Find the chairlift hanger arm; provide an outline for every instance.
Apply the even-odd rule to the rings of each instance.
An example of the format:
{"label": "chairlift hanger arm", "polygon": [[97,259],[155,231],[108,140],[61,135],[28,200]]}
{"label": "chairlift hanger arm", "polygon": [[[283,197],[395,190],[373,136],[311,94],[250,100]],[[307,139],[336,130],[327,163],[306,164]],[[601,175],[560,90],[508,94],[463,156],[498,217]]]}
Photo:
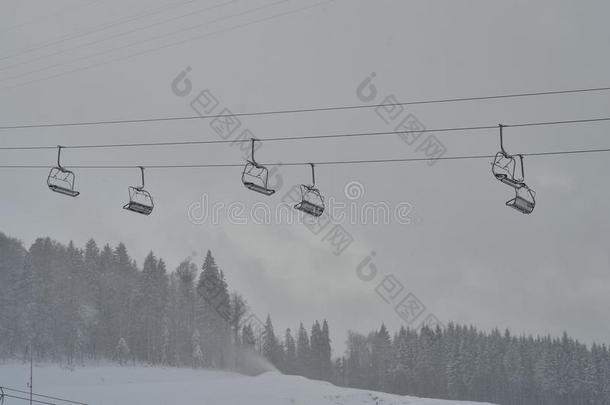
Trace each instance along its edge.
{"label": "chairlift hanger arm", "polygon": [[63,168],[60,161],[61,157],[61,149],[64,147],[60,145],[58,145],[57,148],[58,150],[57,165],[59,169],[63,170]]}
{"label": "chairlift hanger arm", "polygon": [[255,138],[251,138],[251,157],[252,161],[256,166],[256,162],[254,154],[255,152],[255,143],[256,139]]}
{"label": "chairlift hanger arm", "polygon": [[309,163],[311,167],[312,175],[312,184],[314,188],[316,184],[315,177],[315,167],[314,163]]}
{"label": "chairlift hanger arm", "polygon": [[144,189],[145,185],[144,166],[139,166],[140,170],[141,170],[141,174],[142,184],[140,188],[140,189]]}
{"label": "chairlift hanger arm", "polygon": [[521,172],[521,176],[525,181],[524,164],[524,155],[522,154],[517,155],[520,157]]}
{"label": "chairlift hanger arm", "polygon": [[502,153],[506,156],[508,155],[506,151],[505,150],[503,140],[503,128],[506,126],[502,124],[499,124],[500,136],[500,145]]}

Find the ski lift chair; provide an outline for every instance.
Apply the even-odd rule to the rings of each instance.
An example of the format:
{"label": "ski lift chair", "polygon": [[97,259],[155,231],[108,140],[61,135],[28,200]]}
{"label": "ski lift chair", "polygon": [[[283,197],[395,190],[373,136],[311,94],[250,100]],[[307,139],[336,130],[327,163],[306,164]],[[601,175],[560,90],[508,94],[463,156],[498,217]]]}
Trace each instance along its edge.
{"label": "ski lift chair", "polygon": [[518,187],[519,184],[523,182],[523,179],[515,176],[516,168],[516,160],[514,156],[507,155],[503,152],[498,152],[496,155],[492,164],[492,171],[496,179],[512,188]]}
{"label": "ski lift chair", "polygon": [[129,186],[129,201],[123,208],[130,211],[144,215],[150,215],[154,209],[154,205],[152,197],[150,193],[144,189],[145,184],[144,179],[144,167],[139,167],[141,171],[142,181],[142,185],[138,187],[134,186]]}
{"label": "ski lift chair", "polygon": [[519,188],[515,188],[515,197],[512,199],[506,202],[506,205],[524,214],[531,214],[536,206],[535,195],[536,193],[531,189],[523,182]]}
{"label": "ski lift chair", "polygon": [[324,199],[320,192],[316,187],[315,182],[315,173],[314,164],[310,163],[312,171],[312,185],[307,185],[303,184],[300,186],[301,194],[301,201],[294,206],[294,208],[315,217],[320,217],[323,213],[325,209]]}
{"label": "ski lift chair", "polygon": [[57,167],[53,167],[50,171],[47,180],[47,185],[51,191],[64,195],[72,197],[77,197],[80,193],[75,190],[75,176],[73,172],[66,169],[60,163],[61,152],[62,146],[58,146],[58,154]]}
{"label": "ski lift chair", "polygon": [[524,182],[523,173],[523,163],[521,157],[521,173],[517,176],[517,163],[514,155],[510,155],[505,151],[503,143],[503,125],[500,125],[500,144],[501,150],[496,155],[492,164],[492,172],[497,180],[513,188],[519,187]]}
{"label": "ski lift chair", "polygon": [[242,182],[247,189],[269,196],[274,195],[275,190],[268,188],[268,182],[269,172],[266,167],[257,163],[254,157],[254,147],[255,139],[252,139],[252,153],[251,160],[248,160],[244,168],[242,175]]}

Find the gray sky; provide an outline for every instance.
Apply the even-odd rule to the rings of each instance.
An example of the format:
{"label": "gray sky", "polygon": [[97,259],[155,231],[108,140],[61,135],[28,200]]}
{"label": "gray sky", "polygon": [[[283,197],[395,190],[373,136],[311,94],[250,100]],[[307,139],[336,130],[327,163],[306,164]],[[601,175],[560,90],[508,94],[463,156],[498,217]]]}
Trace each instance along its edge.
{"label": "gray sky", "polygon": [[[128,185],[139,182],[137,170],[77,170],[80,198],[72,200],[47,191],[45,170],[0,170],[3,191],[0,214],[1,231],[30,243],[38,236],[49,235],[62,242],[73,240],[81,246],[92,236],[100,243],[124,241],[139,263],[151,248],[173,268],[188,255],[200,264],[206,249],[212,250],[232,287],[243,293],[258,316],[273,315],[277,330],[327,317],[336,349],[342,350],[347,328],[365,332],[384,322],[394,330],[402,320],[374,291],[384,275],[392,274],[405,286],[402,296],[412,291],[443,323],[452,320],[484,328],[507,327],[518,333],[568,333],[587,342],[610,340],[606,309],[610,307],[610,257],[607,249],[609,192],[604,175],[610,167],[607,154],[526,158],[527,182],[539,193],[535,214],[525,217],[503,206],[511,192],[492,178],[488,160],[360,166],[317,167],[318,186],[329,197],[360,206],[366,202],[407,203],[413,207],[411,224],[343,224],[355,241],[338,257],[329,244],[300,224],[231,224],[225,217],[217,224],[194,224],[186,213],[205,193],[210,203],[243,203],[248,210],[262,200],[275,207],[290,186],[309,180],[307,167],[281,168],[285,188],[269,200],[247,191],[240,185],[240,169],[148,170],[146,183],[158,206],[150,218],[121,211]],[[214,1],[30,1],[6,0],[0,6],[0,121],[1,125],[193,115],[189,103],[200,90],[209,89],[224,107],[243,112],[305,107],[361,104],[355,88],[373,71],[379,101],[392,94],[402,101],[587,87],[608,86],[609,58],[605,52],[610,36],[606,20],[610,7],[605,1],[358,1],[337,0],[298,12],[318,1],[236,1],[213,9]],[[608,116],[609,93],[408,107],[427,128],[434,128],[588,118]],[[0,146],[219,139],[206,120],[142,124],[1,131]],[[266,162],[310,161],[423,157],[397,136],[389,137],[270,143],[264,145],[256,159]],[[391,130],[371,109],[339,112],[241,118],[242,129],[249,129],[258,137],[272,137]],[[141,164],[240,163],[243,153],[228,144],[116,150],[67,150],[63,164]],[[511,129],[505,134],[508,151],[522,152],[609,147],[607,123],[589,125]],[[449,155],[494,154],[499,146],[495,131],[438,134]],[[52,151],[0,152],[2,164],[53,164],[56,155]],[[171,81],[188,65],[194,93],[182,99],[171,92]],[[379,277],[367,284],[356,276],[356,267],[373,250]],[[365,188],[360,200],[346,200],[345,185],[355,181]],[[87,37],[78,33],[111,24]],[[22,51],[57,42],[26,54]]]}

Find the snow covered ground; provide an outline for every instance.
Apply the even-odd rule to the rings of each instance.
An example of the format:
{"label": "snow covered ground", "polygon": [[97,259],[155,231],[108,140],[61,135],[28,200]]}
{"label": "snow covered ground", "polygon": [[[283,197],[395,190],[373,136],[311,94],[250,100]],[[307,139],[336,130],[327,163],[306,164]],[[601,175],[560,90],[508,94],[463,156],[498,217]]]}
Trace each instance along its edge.
{"label": "snow covered ground", "polygon": [[[122,367],[114,365],[103,365],[70,370],[56,366],[49,365],[34,367],[34,392],[85,402],[92,405],[131,405],[135,404],[160,405],[324,405],[465,405],[474,403],[433,400],[404,397],[359,390],[340,388],[324,382],[314,381],[301,377],[287,376],[272,372],[252,377],[226,372],[165,368],[139,367]],[[29,375],[29,365],[14,363],[0,366],[0,385],[25,390]],[[6,398],[5,405],[19,405],[27,402]],[[45,400],[60,405],[57,401]]]}

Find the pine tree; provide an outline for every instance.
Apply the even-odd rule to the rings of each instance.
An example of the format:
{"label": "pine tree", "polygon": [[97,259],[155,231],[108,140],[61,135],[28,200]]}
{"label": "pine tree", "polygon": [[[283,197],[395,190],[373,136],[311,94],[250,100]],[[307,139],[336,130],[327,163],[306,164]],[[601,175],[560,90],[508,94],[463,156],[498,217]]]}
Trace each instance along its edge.
{"label": "pine tree", "polygon": [[142,317],[143,327],[144,356],[147,361],[152,364],[157,364],[162,362],[163,358],[164,334],[163,320],[165,315],[165,311],[167,307],[169,287],[165,264],[162,260],[157,260],[152,251],[145,260],[142,275],[140,282],[140,296],[139,309]]}
{"label": "pine tree", "polygon": [[506,350],[504,354],[503,364],[506,375],[508,396],[521,400],[522,396],[523,377],[524,371],[522,363],[520,348],[517,339],[509,337],[507,330],[506,343]]}
{"label": "pine tree", "polygon": [[286,374],[295,374],[297,371],[297,363],[296,344],[294,339],[292,336],[291,331],[288,327],[285,334],[285,349],[284,369]]}
{"label": "pine tree", "polygon": [[322,325],[321,338],[321,362],[322,378],[327,381],[332,381],[332,359],[331,361],[332,352],[330,335],[329,326],[327,320],[324,320]]}
{"label": "pine tree", "polygon": [[98,273],[96,278],[98,282],[98,289],[99,293],[97,300],[98,319],[94,333],[96,342],[96,346],[103,356],[108,357],[112,356],[115,348],[115,345],[119,338],[119,327],[116,321],[117,319],[116,314],[122,310],[117,304],[119,298],[117,289],[119,284],[116,281],[116,266],[114,254],[109,245],[105,245],[100,254],[99,259]]}
{"label": "pine tree", "polygon": [[5,357],[12,357],[16,355],[21,343],[19,337],[23,332],[20,327],[22,324],[21,320],[25,314],[20,310],[23,303],[22,293],[25,262],[27,253],[20,241],[6,237],[4,234],[0,233],[0,287],[1,291],[0,296],[0,358]]}
{"label": "pine tree", "polygon": [[372,374],[373,372],[372,388],[381,391],[389,389],[391,357],[392,350],[390,334],[384,324],[382,324],[380,329],[372,338]]}
{"label": "pine tree", "polygon": [[448,362],[446,371],[447,375],[447,383],[448,399],[461,399],[463,392],[462,377],[460,373],[461,369],[461,363],[460,354],[459,350],[458,345],[454,345],[454,347]]}
{"label": "pine tree", "polygon": [[348,386],[354,388],[359,388],[364,389],[369,388],[370,384],[369,378],[371,363],[371,355],[368,337],[351,331],[349,331],[347,341],[347,353],[346,375]]}
{"label": "pine tree", "polygon": [[266,321],[263,335],[262,352],[263,356],[269,360],[274,366],[281,370],[283,369],[283,363],[282,365],[283,355],[283,351],[281,346],[274,332],[272,321],[270,316],[268,314]]}
{"label": "pine tree", "polygon": [[345,365],[345,360],[344,356],[339,358],[335,359],[332,370],[332,383],[339,386],[346,386],[347,384]]}
{"label": "pine tree", "polygon": [[203,366],[205,361],[203,352],[201,348],[200,342],[201,336],[200,338],[200,333],[198,329],[195,329],[192,338],[191,342],[192,348],[192,364],[194,368],[199,368]]}
{"label": "pine tree", "polygon": [[171,336],[170,338],[169,320],[166,315],[162,319],[162,336],[161,359],[161,364],[167,365],[171,364],[172,360],[172,354],[170,342]]}
{"label": "pine tree", "polygon": [[222,273],[219,269],[210,251],[208,251],[206,255],[198,283],[197,288],[198,300],[196,310],[196,322],[198,327],[202,332],[203,351],[210,354],[208,360],[211,367],[222,367],[226,366],[227,348],[227,343],[231,337],[230,334],[230,300],[227,284]]}
{"label": "pine tree", "polygon": [[307,332],[302,323],[301,323],[299,327],[297,339],[297,347],[296,351],[297,355],[298,373],[300,375],[307,376],[311,376],[311,351],[309,337]]}
{"label": "pine tree", "polygon": [[232,292],[230,297],[231,309],[230,325],[232,330],[233,336],[232,336],[234,345],[238,346],[240,344],[239,337],[240,328],[242,323],[243,318],[248,311],[248,306],[245,300],[241,295],[236,292]]}
{"label": "pine tree", "polygon": [[189,261],[185,261],[180,264],[176,270],[176,312],[175,316],[176,330],[177,359],[179,364],[191,364],[191,360],[193,356],[193,349],[191,345],[191,341],[195,327],[195,305],[196,301],[195,288],[195,281],[197,272],[197,268],[195,264]]}
{"label": "pine tree", "polygon": [[241,340],[243,347],[251,351],[254,351],[256,347],[256,339],[253,332],[252,328],[250,324],[247,324],[243,326],[242,331]]}
{"label": "pine tree", "polygon": [[73,355],[74,359],[78,365],[84,366],[86,347],[86,338],[81,328],[77,326],[75,330],[75,337]]}
{"label": "pine tree", "polygon": [[126,247],[123,243],[119,243],[113,252],[114,260],[114,269],[112,281],[112,288],[117,292],[114,296],[113,311],[116,311],[114,315],[116,319],[113,323],[117,335],[125,338],[130,347],[132,347],[137,344],[136,340],[138,323],[137,321],[138,315],[136,311],[136,304],[139,273],[137,267],[129,255]]}
{"label": "pine tree", "polygon": [[130,351],[126,341],[122,336],[119,340],[117,345],[115,349],[115,353],[114,357],[116,361],[117,361],[122,365],[128,362],[130,354]]}
{"label": "pine tree", "polygon": [[317,379],[322,379],[322,333],[320,325],[318,321],[315,321],[311,328],[310,343],[310,367],[311,377]]}

